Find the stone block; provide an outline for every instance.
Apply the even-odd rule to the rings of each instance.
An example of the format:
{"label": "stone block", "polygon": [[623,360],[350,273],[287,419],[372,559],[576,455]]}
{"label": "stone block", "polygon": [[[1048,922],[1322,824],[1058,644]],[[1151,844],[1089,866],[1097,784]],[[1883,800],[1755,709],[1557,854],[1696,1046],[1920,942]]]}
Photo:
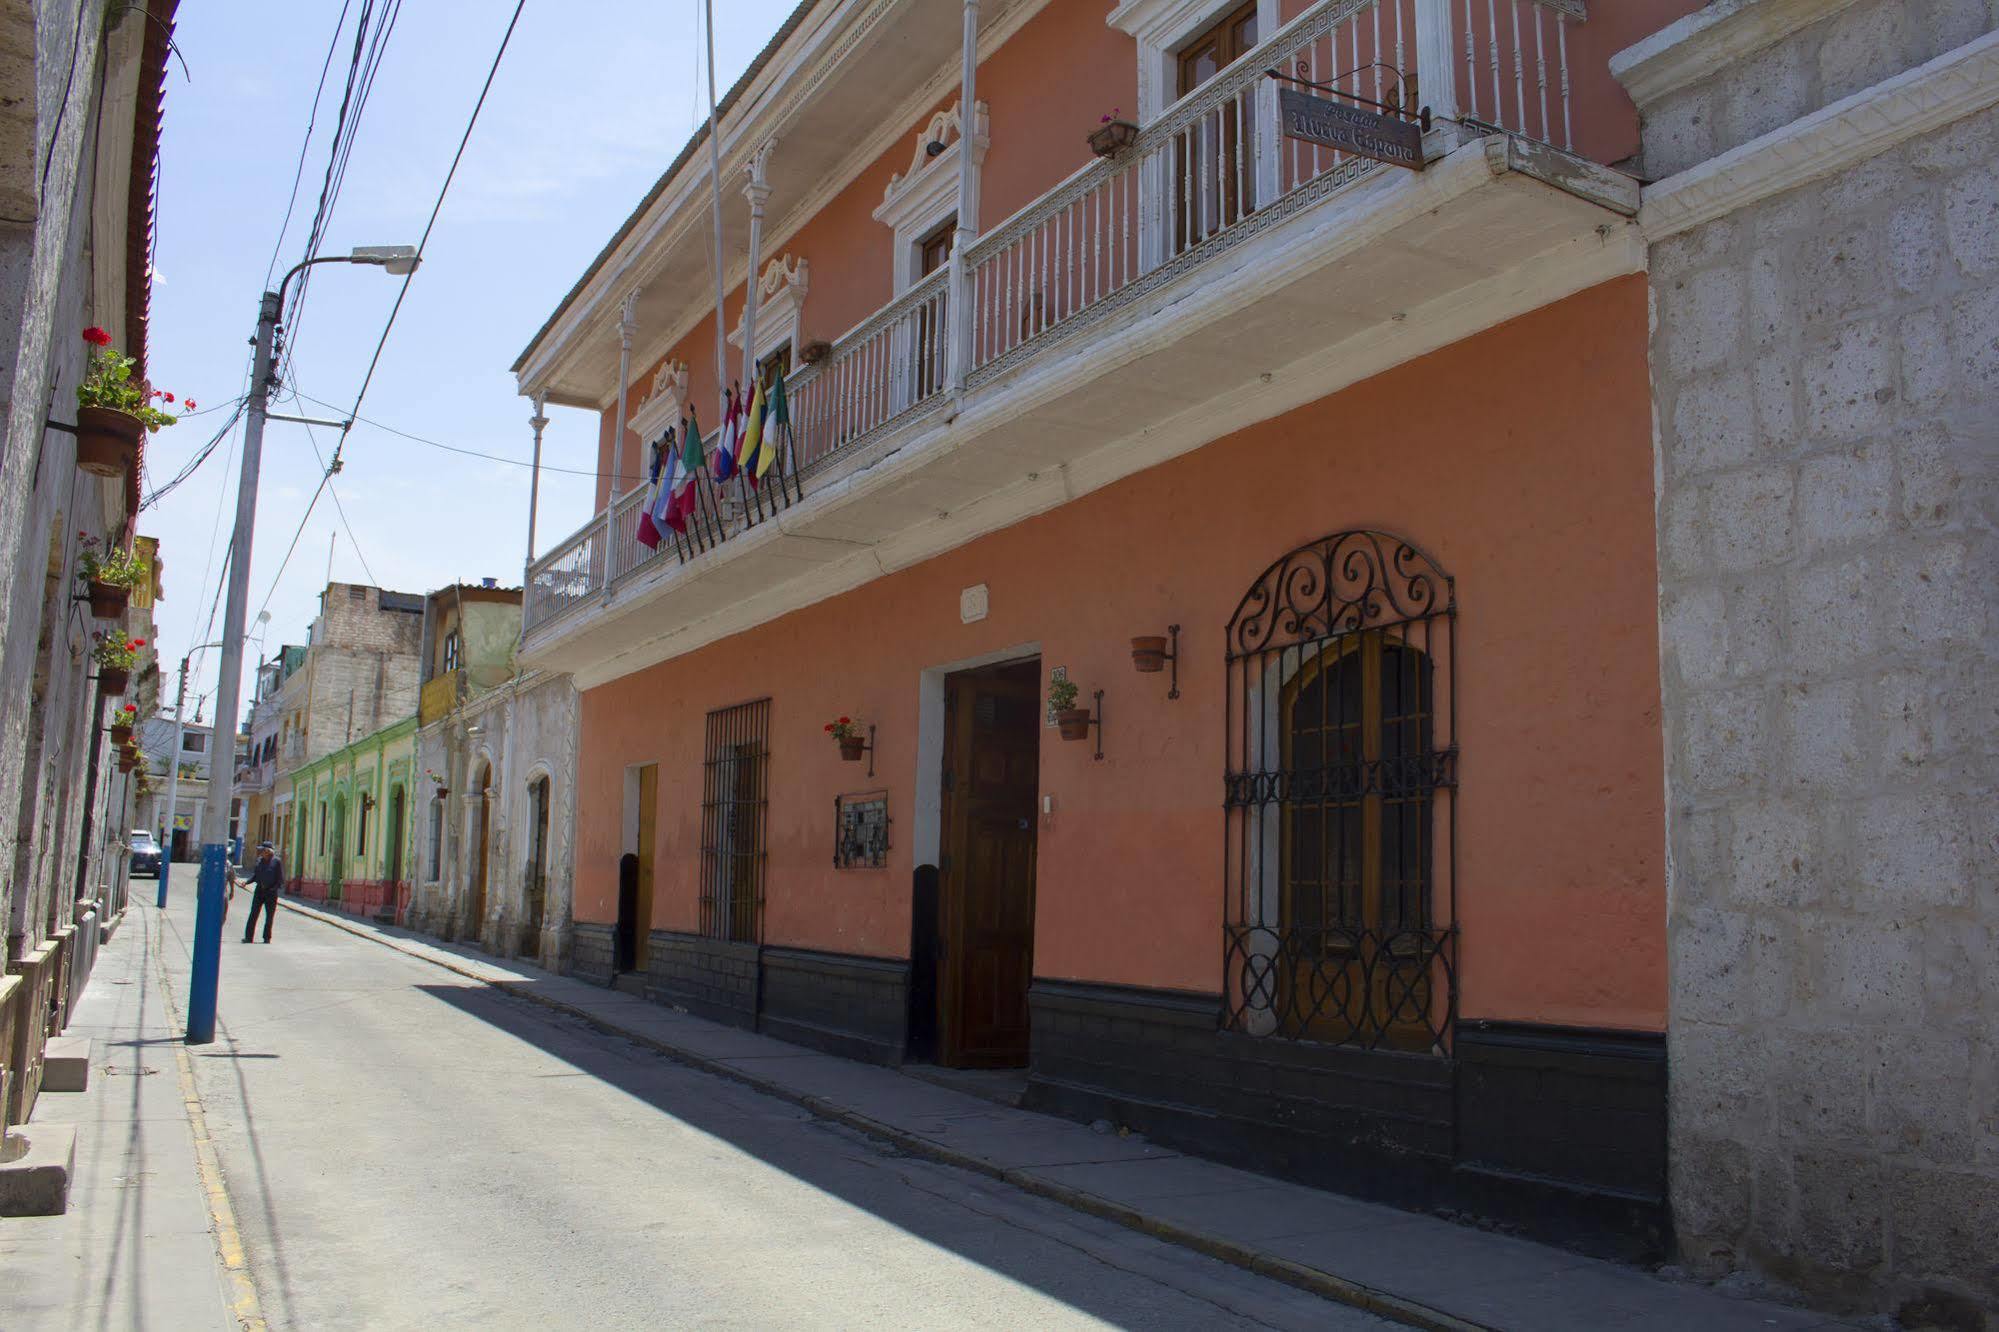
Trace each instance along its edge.
{"label": "stone block", "polygon": [[69,1184],[74,1171],[75,1127],[68,1125],[37,1123],[19,1127],[0,1138],[0,1216],[33,1216],[60,1215],[66,1211]]}
{"label": "stone block", "polygon": [[1950,391],[1952,364],[1945,322],[1937,311],[1923,310],[1904,316],[1899,322],[1901,370],[1900,386],[1903,399],[1911,409],[1932,408],[1943,402]]}
{"label": "stone block", "polygon": [[1670,1034],[1671,1064],[1669,1115],[1677,1131],[1738,1141],[1757,1139],[1767,1132],[1771,1121],[1766,1049],[1762,1028],[1752,1024],[1735,1026],[1675,1021]]}
{"label": "stone block", "polygon": [[1803,185],[1756,206],[1751,212],[1753,233],[1759,240],[1779,240],[1820,224],[1823,218],[1823,206],[1818,185]]}
{"label": "stone block", "polygon": [[1699,907],[1686,911],[1673,930],[1673,1009],[1676,1020],[1716,1024],[1739,1023],[1781,1014],[1786,1006],[1791,942],[1775,924],[1757,919],[1747,913]]}
{"label": "stone block", "polygon": [[1822,188],[1825,211],[1821,220],[1842,218],[1863,211],[1884,200],[1906,198],[1912,191],[1909,170],[1900,156],[1892,152],[1864,159],[1829,178]]}
{"label": "stone block", "polygon": [[1798,377],[1789,358],[1772,355],[1757,358],[1752,371],[1753,398],[1760,448],[1774,454],[1782,452],[1796,440],[1798,417]]}
{"label": "stone block", "polygon": [[1871,653],[1879,639],[1875,576],[1872,556],[1856,556],[1843,560],[1810,566],[1786,577],[1786,635],[1792,668],[1806,677],[1836,671]]}
{"label": "stone block", "polygon": [[1674,1223],[1678,1239],[1689,1258],[1714,1257],[1717,1247],[1730,1250],[1725,1261],[1732,1265],[1733,1247],[1750,1223],[1753,1173],[1749,1152],[1741,1142],[1726,1136],[1698,1134],[1679,1135],[1677,1121],[1674,1148],[1671,1158],[1671,1187]]}
{"label": "stone block", "polygon": [[1730,70],[1717,90],[1717,133],[1728,146],[1740,145],[1784,126],[1812,110],[1812,74],[1802,45],[1786,41],[1769,47],[1745,63]]}
{"label": "stone block", "polygon": [[1889,272],[1894,284],[1903,292],[1914,293],[1928,290],[1935,280],[1943,249],[1941,231],[1933,203],[1927,198],[1919,197],[1893,213],[1887,227],[1887,249]]}
{"label": "stone block", "polygon": [[1960,120],[1909,142],[1904,151],[1912,166],[1919,171],[1947,174],[1986,166],[1999,158],[1999,116],[1989,110]]}
{"label": "stone block", "polygon": [[1878,775],[1886,779],[1907,775],[1922,767],[1929,758],[1933,743],[1927,687],[1924,676],[1914,670],[1888,671],[1879,677],[1873,690],[1876,732],[1878,739]]}
{"label": "stone block", "polygon": [[1921,546],[1902,546],[1893,551],[1887,561],[1888,584],[1897,591],[1890,605],[1887,628],[1891,641],[1902,650],[1926,651],[1955,644],[1983,644],[1989,608],[1989,580],[1980,576],[1969,551],[1961,541],[1940,541]]}
{"label": "stone block", "polygon": [[1696,87],[1665,99],[1648,110],[1643,122],[1643,151],[1647,174],[1657,178],[1676,173],[1710,158],[1715,154],[1715,108],[1708,90]]}
{"label": "stone block", "polygon": [[1972,277],[1986,277],[1999,270],[1999,170],[1988,169],[1967,172],[1951,180],[1944,190],[1943,219],[1951,255],[1965,274]]}
{"label": "stone block", "polygon": [[1883,1020],[1914,1024],[1922,1016],[1924,974],[1922,930],[1910,921],[1892,918],[1820,921],[1810,935],[1795,993],[1801,1010],[1827,1021]]}
{"label": "stone block", "polygon": [[1666,368],[1677,377],[1717,368],[1740,358],[1745,314],[1744,279],[1739,266],[1725,264],[1689,275],[1685,280],[1665,285],[1661,291],[1664,355]]}
{"label": "stone block", "polygon": [[1952,303],[1949,316],[1950,336],[1961,390],[1980,398],[1989,399],[1999,395],[1999,283],[1965,293]]}
{"label": "stone block", "polygon": [[44,1049],[42,1091],[47,1092],[82,1092],[87,1090],[92,1046],[90,1038],[70,1036],[51,1038]]}
{"label": "stone block", "polygon": [[1794,481],[1789,468],[1771,465],[1741,469],[1718,476],[1706,487],[1706,516],[1710,542],[1717,564],[1726,569],[1743,570],[1767,567],[1785,558],[1792,550]]}
{"label": "stone block", "polygon": [[1766,1056],[1762,1071],[1768,1087],[1773,1126],[1784,1141],[1805,1144],[1864,1141],[1867,1135],[1868,1089],[1880,1057],[1878,1039],[1870,1032],[1838,1030],[1802,1030],[1786,1028],[1765,1032]]}
{"label": "stone block", "polygon": [[1976,1154],[1966,1072],[1979,1068],[1980,1044],[1966,1034],[1920,1029],[1880,1037],[1869,1096],[1870,1128],[1881,1151],[1900,1156],[1912,1156],[1947,1165],[1971,1164]]}
{"label": "stone block", "polygon": [[[1882,231],[1878,221],[1868,218],[1802,244],[1796,262],[1799,311],[1807,326],[1827,326],[1881,302],[1887,292],[1887,270]],[[1853,217],[1853,210],[1836,202],[1830,189],[1826,201],[1837,217]],[[1857,169],[1841,180],[1848,181],[1879,165],[1881,158],[1867,167]]]}
{"label": "stone block", "polygon": [[1858,5],[1829,20],[1817,54],[1821,104],[1833,102],[1880,82],[1906,68],[1905,44],[1898,29],[1896,5]]}
{"label": "stone block", "polygon": [[1899,912],[1909,906],[1954,907],[1969,903],[1975,850],[1964,805],[1945,792],[1926,791],[1885,794],[1868,801],[1858,814],[1856,833],[1856,881],[1867,905]]}
{"label": "stone block", "polygon": [[1863,448],[1809,459],[1800,466],[1798,482],[1798,534],[1803,551],[1809,555],[1873,540],[1889,531],[1897,506],[1891,452],[1884,448]]}
{"label": "stone block", "polygon": [[1726,629],[1726,603],[1721,589],[1705,588],[1667,597],[1662,614],[1663,645],[1672,669],[1676,668],[1681,680],[1690,683],[1710,683],[1722,677],[1729,657]]}
{"label": "stone block", "polygon": [[1887,1259],[1886,1196],[1881,1167],[1874,1157],[1851,1152],[1799,1151],[1792,1160],[1797,1211],[1796,1250],[1811,1263],[1847,1271],[1873,1271]]}
{"label": "stone block", "polygon": [[1880,430],[1889,420],[1889,407],[1898,392],[1894,360],[1900,342],[1876,320],[1858,320],[1841,328],[1830,338],[1807,348],[1803,360],[1803,385],[1807,432],[1824,443],[1855,439]]}
{"label": "stone block", "polygon": [[1705,487],[1682,486],[1668,489],[1661,503],[1660,530],[1660,559],[1666,572],[1676,577],[1685,577],[1705,569],[1707,561],[1704,515],[1705,505]]}
{"label": "stone block", "polygon": [[1912,526],[1932,525],[1949,520],[1955,512],[1955,502],[1965,480],[1966,465],[1975,459],[1976,451],[1962,444],[1942,422],[1929,422],[1909,428],[1896,441],[1901,489],[1901,516]]}
{"label": "stone block", "polygon": [[1682,387],[1674,399],[1668,456],[1676,474],[1685,476],[1751,462],[1757,451],[1757,433],[1748,369],[1738,369],[1699,378]]}
{"label": "stone block", "polygon": [[1794,284],[1790,278],[1788,260],[1782,252],[1771,247],[1756,252],[1750,259],[1748,271],[1748,309],[1746,318],[1751,344],[1755,349],[1764,350],[1795,338],[1799,326]]}
{"label": "stone block", "polygon": [[1739,678],[1759,676],[1775,667],[1783,656],[1782,582],[1774,575],[1739,579],[1727,586],[1727,640],[1730,655],[1727,666],[1730,673]]}
{"label": "stone block", "polygon": [[1889,1223],[1898,1264],[1904,1275],[1945,1277],[1974,1282],[1983,1297],[1999,1301],[1999,1249],[1994,1248],[1993,1237],[1999,1234],[1999,1178],[1987,1173],[1941,1169],[1897,1162],[1887,1166],[1889,1189]]}
{"label": "stone block", "polygon": [[1683,739],[1688,762],[1687,771],[1695,791],[1715,793],[1737,788],[1762,772],[1771,757],[1771,739],[1764,690],[1759,684],[1726,689],[1702,690],[1690,698],[1684,710],[1686,731]]}
{"label": "stone block", "polygon": [[1796,801],[1769,797],[1738,802],[1731,811],[1735,900],[1744,905],[1796,908],[1819,898],[1822,850],[1810,808]]}

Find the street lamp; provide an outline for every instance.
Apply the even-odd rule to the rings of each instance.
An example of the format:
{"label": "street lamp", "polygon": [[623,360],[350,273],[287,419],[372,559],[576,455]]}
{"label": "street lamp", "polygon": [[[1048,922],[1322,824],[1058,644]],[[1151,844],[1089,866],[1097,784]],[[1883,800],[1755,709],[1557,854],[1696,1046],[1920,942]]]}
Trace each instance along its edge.
{"label": "street lamp", "polygon": [[[381,267],[393,275],[408,276],[421,260],[416,246],[373,246],[356,248],[347,256],[321,256],[304,260],[287,271],[276,290],[262,294],[256,328],[251,389],[249,393],[223,631],[214,735],[228,737],[231,760],[219,777],[211,754],[210,778],[203,821],[206,838],[218,828],[226,832],[234,782],[233,746],[237,720],[255,508],[263,437],[272,384],[275,337],[287,285],[303,269],[317,264],[342,263]],[[214,1037],[224,896],[226,841],[203,841],[186,1037],[188,1044],[208,1044]]]}

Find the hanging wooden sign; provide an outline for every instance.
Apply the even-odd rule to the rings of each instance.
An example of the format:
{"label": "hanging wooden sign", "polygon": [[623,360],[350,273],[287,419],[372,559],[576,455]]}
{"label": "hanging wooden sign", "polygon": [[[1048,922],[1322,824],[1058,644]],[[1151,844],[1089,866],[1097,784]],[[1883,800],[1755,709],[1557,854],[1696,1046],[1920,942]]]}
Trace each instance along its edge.
{"label": "hanging wooden sign", "polygon": [[1278,92],[1283,132],[1289,137],[1419,171],[1425,167],[1421,131],[1415,123],[1315,96],[1285,87]]}

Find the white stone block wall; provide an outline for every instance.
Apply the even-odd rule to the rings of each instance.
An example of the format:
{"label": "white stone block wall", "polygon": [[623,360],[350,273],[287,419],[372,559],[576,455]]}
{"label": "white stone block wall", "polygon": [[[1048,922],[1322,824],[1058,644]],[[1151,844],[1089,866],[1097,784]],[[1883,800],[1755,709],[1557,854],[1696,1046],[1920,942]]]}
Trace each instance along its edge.
{"label": "white stone block wall", "polygon": [[[1999,1308],[1999,444],[1999,111],[1988,111],[1656,245],[1652,259],[1664,708],[1669,770],[1672,1194],[1684,1256],[1706,1272],[1753,1267],[1827,1301],[1908,1313]],[[1951,35],[1990,26],[1985,4],[1855,6],[1737,71],[1750,84],[1803,69],[1822,99],[1905,67],[1919,10]],[[1734,75],[1698,94],[1742,117],[1754,98],[1729,92]],[[1660,161],[1681,149],[1667,124]]]}

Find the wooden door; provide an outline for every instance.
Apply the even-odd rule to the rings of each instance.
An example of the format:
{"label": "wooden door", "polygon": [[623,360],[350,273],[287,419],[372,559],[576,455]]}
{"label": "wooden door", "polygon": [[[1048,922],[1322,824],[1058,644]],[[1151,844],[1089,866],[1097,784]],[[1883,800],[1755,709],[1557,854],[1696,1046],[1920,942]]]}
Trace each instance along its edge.
{"label": "wooden door", "polygon": [[[1241,219],[1252,209],[1253,188],[1252,135],[1242,116],[1242,98],[1223,103],[1215,112],[1201,119],[1175,142],[1175,177],[1170,188],[1176,252]],[[1185,97],[1253,48],[1258,40],[1256,4],[1250,3],[1228,15],[1181,50],[1178,57],[1178,95]]]}
{"label": "wooden door", "polygon": [[1029,1046],[1028,988],[1032,978],[1039,746],[1041,723],[1039,662],[955,675],[947,682],[943,878],[944,953],[940,978],[942,1063],[960,1067],[1004,1067],[1025,1064]]}
{"label": "wooden door", "polygon": [[658,765],[648,764],[640,768],[638,786],[638,824],[636,852],[638,857],[638,898],[633,940],[634,971],[646,971],[653,907]]}

